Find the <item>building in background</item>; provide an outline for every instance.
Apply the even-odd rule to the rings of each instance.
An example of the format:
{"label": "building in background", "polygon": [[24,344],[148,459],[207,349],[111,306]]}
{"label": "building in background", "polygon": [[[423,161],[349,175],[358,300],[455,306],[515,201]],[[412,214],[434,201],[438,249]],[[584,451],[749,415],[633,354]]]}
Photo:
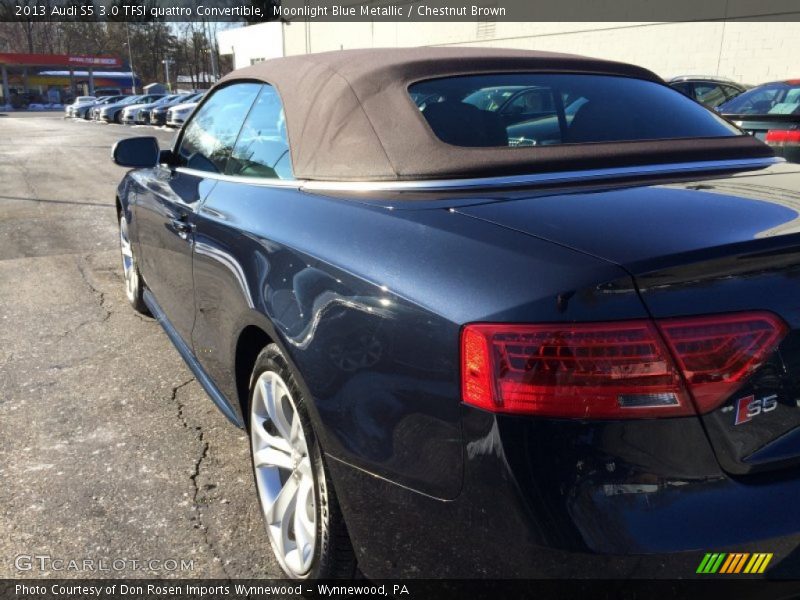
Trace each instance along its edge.
{"label": "building in background", "polygon": [[[284,55],[283,43],[284,27],[281,22],[266,22],[244,27],[222,30],[217,33],[217,42],[220,55],[232,55],[233,68],[237,69],[263,61],[267,59],[279,57]],[[287,29],[296,26],[291,24]]]}
{"label": "building in background", "polygon": [[[366,47],[432,46],[456,45],[515,48],[564,52],[634,63],[650,69],[665,78],[681,75],[715,75],[727,77],[741,83],[756,84],[771,80],[800,78],[800,22],[730,21],[662,23],[539,23],[501,22],[484,20],[477,22],[436,23],[432,22],[369,22],[359,23],[297,22],[281,27],[284,55]],[[247,63],[236,58],[237,68]],[[259,36],[252,36],[258,48]],[[228,32],[233,37],[239,29]],[[265,51],[268,43],[262,39]]]}

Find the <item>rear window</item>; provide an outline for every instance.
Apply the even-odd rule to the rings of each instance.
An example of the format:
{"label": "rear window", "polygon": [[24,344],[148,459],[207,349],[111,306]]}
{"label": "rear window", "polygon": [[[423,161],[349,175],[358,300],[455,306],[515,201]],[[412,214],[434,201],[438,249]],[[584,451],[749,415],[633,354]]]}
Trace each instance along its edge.
{"label": "rear window", "polygon": [[436,136],[448,144],[470,147],[537,146],[578,143],[632,141],[703,137],[721,137],[741,135],[740,131],[726,121],[675,90],[655,82],[615,76],[567,74],[489,74],[436,79],[413,84],[407,90]]}
{"label": "rear window", "polygon": [[719,107],[720,112],[727,114],[757,115],[784,114],[795,115],[800,114],[800,83],[795,85],[780,82],[762,85],[747,91]]}

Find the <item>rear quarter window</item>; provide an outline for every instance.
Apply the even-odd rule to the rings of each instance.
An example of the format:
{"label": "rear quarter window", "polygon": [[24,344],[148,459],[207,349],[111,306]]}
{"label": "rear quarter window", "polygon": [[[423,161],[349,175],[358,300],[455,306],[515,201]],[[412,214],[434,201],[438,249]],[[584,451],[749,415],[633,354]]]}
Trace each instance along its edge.
{"label": "rear quarter window", "polygon": [[741,135],[740,131],[726,121],[670,87],[651,81],[616,76],[569,74],[485,74],[436,79],[415,83],[408,90],[430,128],[439,139],[451,145],[471,147],[511,147],[692,138],[723,137]]}

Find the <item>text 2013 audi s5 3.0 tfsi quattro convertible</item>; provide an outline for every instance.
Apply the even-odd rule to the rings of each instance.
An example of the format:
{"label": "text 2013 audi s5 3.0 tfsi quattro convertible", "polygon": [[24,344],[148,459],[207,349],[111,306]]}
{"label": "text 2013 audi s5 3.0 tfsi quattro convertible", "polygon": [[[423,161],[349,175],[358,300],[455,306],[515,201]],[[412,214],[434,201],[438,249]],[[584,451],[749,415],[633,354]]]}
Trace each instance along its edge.
{"label": "text 2013 audi s5 3.0 tfsi quattro convertible", "polygon": [[344,51],[271,60],[227,75],[207,94],[167,151],[152,138],[123,139],[114,147],[114,161],[131,169],[118,188],[117,206],[127,296],[134,308],[154,315],[211,398],[231,422],[248,430],[256,485],[269,539],[280,565],[290,577],[431,577],[692,576],[705,552],[767,552],[775,555],[766,573],[780,568],[800,537],[800,391],[800,168],[775,157],[770,148],[637,66],[559,54],[466,47]]}

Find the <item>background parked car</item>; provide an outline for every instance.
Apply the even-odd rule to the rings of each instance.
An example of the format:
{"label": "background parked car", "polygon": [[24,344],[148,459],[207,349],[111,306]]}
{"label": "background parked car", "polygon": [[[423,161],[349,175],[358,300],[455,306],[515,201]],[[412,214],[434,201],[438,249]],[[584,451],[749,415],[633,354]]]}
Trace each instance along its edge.
{"label": "background parked car", "polygon": [[205,93],[199,95],[196,99],[191,102],[180,104],[168,109],[166,119],[166,125],[170,127],[181,127],[202,99]]}
{"label": "background parked car", "polygon": [[153,103],[168,97],[166,94],[152,94],[150,96],[144,97],[135,103],[124,108],[120,117],[120,123],[129,125],[137,123],[138,114],[141,109]]}
{"label": "background parked car", "polygon": [[715,108],[721,104],[737,96],[747,90],[750,87],[725,78],[710,76],[681,76],[672,78],[668,83],[672,87],[701,103],[711,108]]}
{"label": "background parked car", "polygon": [[66,106],[65,111],[65,117],[71,117],[75,116],[75,111],[77,107],[85,105],[88,106],[95,103],[98,99],[94,96],[78,96],[74,102]]}
{"label": "background parked car", "polygon": [[719,106],[717,110],[743,129],[773,147],[776,154],[791,162],[800,162],[800,79],[796,79],[762,84]]}
{"label": "background parked car", "polygon": [[149,124],[158,126],[165,125],[167,120],[167,111],[171,108],[180,104],[184,104],[199,101],[203,94],[202,92],[198,92],[184,95],[181,97],[159,105],[150,110]]}
{"label": "background parked car", "polygon": [[122,108],[138,100],[142,96],[138,95],[131,95],[122,99],[117,102],[93,107],[90,111],[92,120],[100,121],[102,111],[106,109],[114,108],[118,106]]}
{"label": "background parked car", "polygon": [[188,94],[183,93],[166,96],[153,103],[140,107],[134,117],[135,124],[149,124],[151,112],[156,108],[182,102],[190,95]]}
{"label": "background parked car", "polygon": [[101,108],[98,113],[98,119],[107,122],[113,122],[120,123],[123,110],[129,106],[136,104],[146,104],[154,101],[165,95],[163,94],[150,94],[152,95],[131,96],[120,101],[120,102]]}
{"label": "background parked car", "polygon": [[114,96],[99,97],[95,103],[82,105],[75,108],[72,116],[76,118],[91,119],[91,110],[95,107],[102,106],[120,101],[126,97],[125,95],[116,95]]}

